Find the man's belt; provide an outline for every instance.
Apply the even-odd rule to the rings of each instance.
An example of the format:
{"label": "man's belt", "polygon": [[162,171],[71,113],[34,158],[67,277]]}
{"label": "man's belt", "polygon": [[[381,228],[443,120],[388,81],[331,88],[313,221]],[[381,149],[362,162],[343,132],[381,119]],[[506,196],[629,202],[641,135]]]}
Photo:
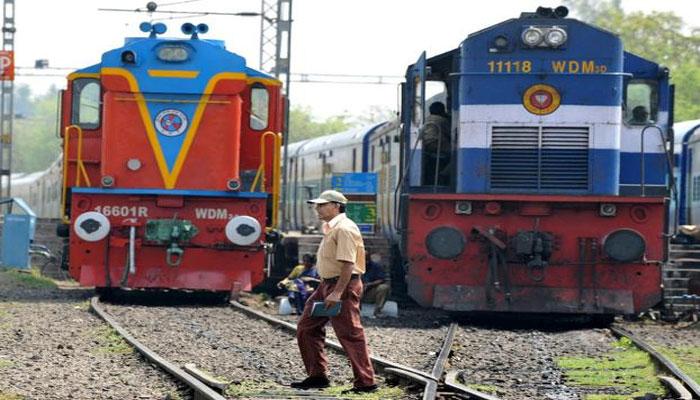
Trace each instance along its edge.
{"label": "man's belt", "polygon": [[[339,279],[341,277],[337,276],[336,277],[328,278],[322,278],[322,281],[326,283],[336,283]],[[358,274],[352,274],[350,280],[357,279],[361,276]]]}

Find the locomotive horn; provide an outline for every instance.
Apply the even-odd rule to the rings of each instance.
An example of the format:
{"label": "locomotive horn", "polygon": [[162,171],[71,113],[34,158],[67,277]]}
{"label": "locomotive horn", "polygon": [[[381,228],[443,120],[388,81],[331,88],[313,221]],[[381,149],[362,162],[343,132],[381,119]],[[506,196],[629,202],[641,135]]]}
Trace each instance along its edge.
{"label": "locomotive horn", "polygon": [[563,6],[559,6],[554,9],[554,14],[559,18],[564,18],[567,16],[568,16],[569,11],[567,7]]}
{"label": "locomotive horn", "polygon": [[142,32],[147,33],[151,31],[152,27],[152,25],[148,22],[142,22],[139,26],[139,28]]}
{"label": "locomotive horn", "polygon": [[554,12],[553,12],[552,8],[539,6],[541,7],[537,7],[536,14],[542,17],[549,18],[554,16]]}
{"label": "locomotive horn", "polygon": [[167,31],[167,27],[165,24],[161,23],[155,23],[152,28],[154,33],[158,34],[162,34],[166,32]]}
{"label": "locomotive horn", "polygon": [[181,30],[184,34],[189,35],[196,33],[196,27],[191,23],[185,23],[181,26]]}
{"label": "locomotive horn", "polygon": [[201,23],[196,26],[197,30],[197,32],[200,33],[204,34],[208,32],[209,28],[207,24]]}

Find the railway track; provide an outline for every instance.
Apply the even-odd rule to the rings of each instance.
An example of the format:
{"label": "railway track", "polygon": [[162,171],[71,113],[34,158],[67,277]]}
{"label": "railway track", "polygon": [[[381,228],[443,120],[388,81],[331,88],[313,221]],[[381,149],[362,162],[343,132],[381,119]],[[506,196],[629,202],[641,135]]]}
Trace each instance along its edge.
{"label": "railway track", "polygon": [[[387,381],[407,385],[414,387],[418,385],[423,387],[422,399],[448,399],[452,398],[497,400],[496,397],[468,388],[457,381],[458,371],[444,371],[449,358],[457,326],[454,322],[448,330],[435,364],[430,372],[424,371],[380,357],[371,357],[379,374],[385,376]],[[226,386],[202,373],[192,366],[180,367],[178,363],[167,359],[137,339],[103,308],[96,296],[91,301],[91,308],[102,318],[120,335],[140,353],[150,361],[160,367],[192,390],[196,399],[206,399],[219,400],[227,398],[222,393]],[[231,302],[232,308],[240,311],[253,318],[263,320],[272,325],[290,332],[296,332],[296,325],[260,312],[236,302]],[[272,390],[257,395],[267,398],[339,398],[322,392],[308,391],[287,391],[281,392]],[[328,347],[342,352],[342,347],[335,341],[327,340]]]}
{"label": "railway track", "polygon": [[[452,322],[447,330],[441,329],[444,336],[440,346],[438,341],[442,336],[433,337],[433,348],[440,351],[430,362],[432,366],[425,365],[421,367],[410,366],[379,356],[371,357],[377,373],[388,387],[397,386],[403,388],[405,394],[411,398],[434,399],[480,399],[497,400],[496,396],[478,391],[460,382],[468,382],[471,386],[485,378],[478,364],[465,368],[471,362],[463,357],[461,364],[451,357],[453,353],[465,356],[463,345],[464,336],[457,343],[456,332],[464,335],[464,329],[476,331],[472,328],[463,328]],[[204,314],[200,320],[191,322],[197,327],[199,335],[211,335],[208,342],[213,345],[220,344],[227,350],[212,359],[228,358],[232,355],[240,355],[241,349],[245,349],[251,341],[270,336],[270,332],[285,343],[289,351],[296,352],[294,336],[288,334],[296,331],[296,325],[237,302],[231,302],[229,312],[224,308],[190,308],[180,316],[181,308],[173,307],[172,313],[176,314],[169,323],[165,322],[159,332],[170,332],[174,321],[185,319],[190,315]],[[135,348],[147,358],[190,388],[198,399],[220,399],[227,398],[221,394],[230,384],[209,378],[192,366],[181,367],[190,360],[204,363],[204,368],[215,369],[210,361],[207,366],[206,357],[198,357],[197,351],[183,354],[159,347],[152,337],[144,338],[143,342],[150,342],[158,352],[153,351],[135,338],[153,330],[153,326],[160,324],[158,314],[154,312],[154,325],[145,325],[137,319],[128,318],[133,307],[122,308],[118,306],[104,304],[107,308],[114,307],[115,317],[111,317],[102,307],[102,303],[93,297],[92,308]],[[636,346],[650,354],[667,376],[658,378],[680,399],[700,398],[700,387],[678,368],[669,362],[649,345],[642,342],[639,338],[622,328],[613,326],[611,330],[615,335],[628,337]],[[223,318],[223,326],[249,321],[254,324],[253,329],[270,331],[256,337],[246,338],[235,348],[229,348],[225,343],[225,333],[204,325],[202,321]],[[297,391],[290,389],[282,382],[289,381],[278,377],[274,380],[282,385],[261,386],[253,395],[242,397],[255,398],[343,398],[323,391]],[[522,344],[531,339],[545,347],[551,346],[544,335],[535,331],[529,334],[515,331],[515,335],[523,338]],[[132,334],[118,324],[124,318],[139,334]],[[339,342],[329,339],[326,343],[328,348],[342,352]],[[273,370],[279,368],[279,363],[275,364],[274,360],[265,360],[267,367]],[[555,353],[545,352],[532,362],[540,364],[539,358],[546,359]],[[330,357],[345,363],[342,357],[331,351]],[[230,378],[237,376],[235,372],[228,371],[221,374]],[[171,309],[165,307],[159,313],[171,314]],[[273,344],[266,352],[274,353],[276,348]],[[287,359],[290,364],[297,364],[293,357]],[[527,383],[530,379],[521,377],[518,381]],[[453,342],[461,348],[453,351]],[[247,366],[251,374],[259,373]],[[289,370],[292,376],[300,373]],[[489,337],[489,333],[479,333],[485,337]],[[337,377],[339,371],[330,371]],[[505,398],[515,398],[512,393]],[[383,353],[393,359],[392,354]],[[147,314],[153,310],[146,308]],[[238,331],[231,335],[241,335]],[[349,371],[339,373],[344,376]],[[243,328],[249,330],[251,326]]]}
{"label": "railway track", "polygon": [[[378,372],[392,375],[401,379],[424,386],[422,400],[429,400],[447,398],[458,398],[492,400],[498,400],[498,398],[467,387],[458,383],[456,378],[458,371],[450,371],[445,374],[445,367],[451,351],[454,338],[457,327],[457,323],[451,323],[434,367],[430,373],[413,368],[409,366],[394,362],[381,357],[371,356],[372,361]],[[296,326],[288,322],[278,319],[232,300],[230,304],[235,308],[280,327],[284,328],[292,332],[296,332]],[[327,339],[325,344],[329,347],[339,351],[343,351],[340,343]]]}
{"label": "railway track", "polygon": [[650,344],[639,337],[621,327],[611,325],[610,329],[617,337],[625,337],[631,341],[640,349],[648,353],[657,365],[657,368],[669,374],[671,376],[659,376],[659,378],[669,389],[675,393],[677,399],[689,400],[692,399],[700,399],[700,385],[696,382],[669,359],[662,354]]}

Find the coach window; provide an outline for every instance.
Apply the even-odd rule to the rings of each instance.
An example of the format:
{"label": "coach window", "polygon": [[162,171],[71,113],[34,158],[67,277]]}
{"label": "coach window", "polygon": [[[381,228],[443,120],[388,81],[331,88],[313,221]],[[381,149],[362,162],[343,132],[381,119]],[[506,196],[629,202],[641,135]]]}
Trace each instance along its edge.
{"label": "coach window", "polygon": [[633,125],[644,125],[657,121],[658,115],[658,86],[656,81],[633,79],[627,82],[625,93],[624,121],[628,124]]}
{"label": "coach window", "polygon": [[81,78],[73,80],[72,86],[72,114],[71,123],[79,126],[83,129],[91,130],[99,128],[100,124],[100,85],[99,80],[90,78]]}
{"label": "coach window", "polygon": [[267,88],[261,84],[256,83],[251,88],[251,101],[250,124],[251,129],[256,130],[262,130],[266,129],[268,125],[269,105],[269,94]]}

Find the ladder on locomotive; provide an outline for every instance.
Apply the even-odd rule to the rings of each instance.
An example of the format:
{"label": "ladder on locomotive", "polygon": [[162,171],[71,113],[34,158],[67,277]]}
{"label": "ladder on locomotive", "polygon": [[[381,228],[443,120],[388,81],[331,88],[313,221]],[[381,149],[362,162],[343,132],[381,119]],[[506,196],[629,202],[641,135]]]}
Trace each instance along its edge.
{"label": "ladder on locomotive", "polygon": [[669,244],[669,259],[663,269],[663,291],[664,307],[667,312],[674,315],[680,315],[686,313],[700,313],[700,293],[695,293],[690,286],[693,286],[694,282],[700,281],[700,244]]}

